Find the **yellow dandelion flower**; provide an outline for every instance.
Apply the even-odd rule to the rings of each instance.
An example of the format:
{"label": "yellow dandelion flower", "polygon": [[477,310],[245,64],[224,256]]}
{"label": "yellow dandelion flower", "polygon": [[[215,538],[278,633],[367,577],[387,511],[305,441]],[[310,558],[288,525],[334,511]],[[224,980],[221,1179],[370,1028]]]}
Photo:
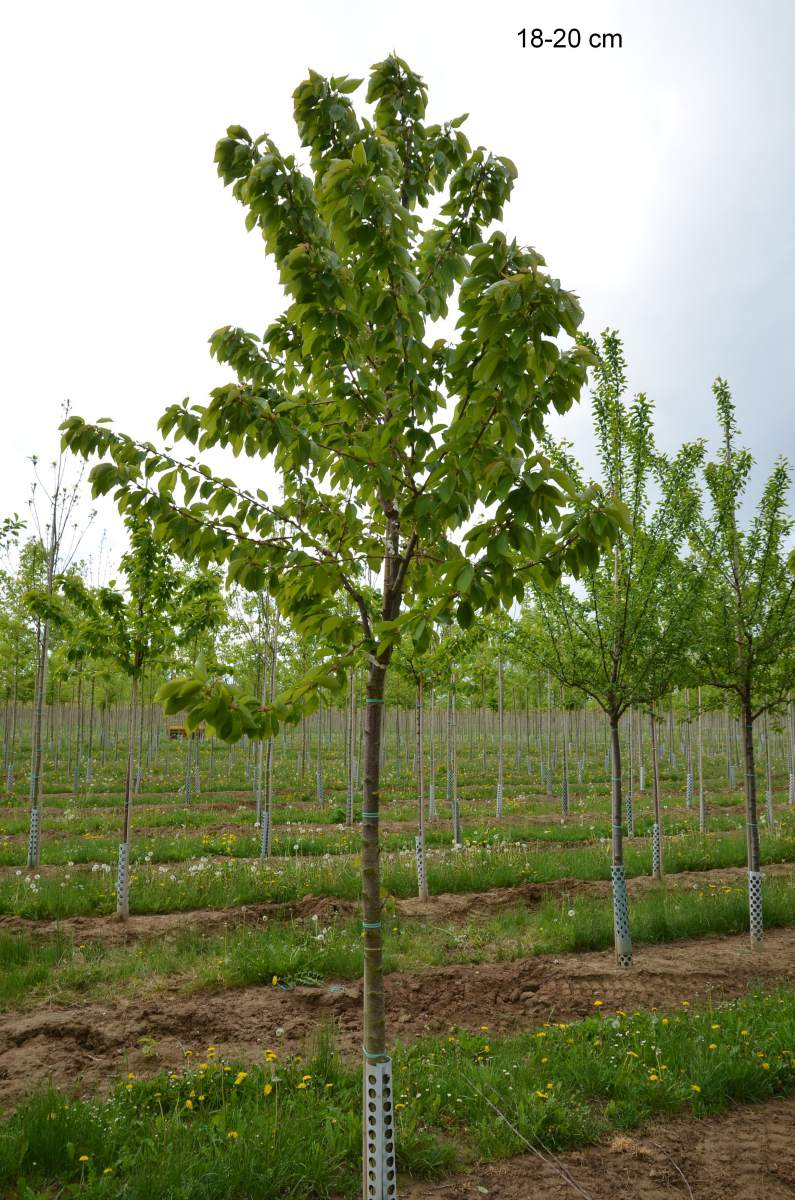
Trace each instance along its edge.
{"label": "yellow dandelion flower", "polygon": [[263,1088],[263,1093],[266,1097],[272,1093],[273,1089],[273,1085],[270,1083],[266,1083]]}
{"label": "yellow dandelion flower", "polygon": [[692,1084],[691,1086],[691,1090],[696,1093],[700,1093],[701,1089],[700,1085],[696,1084]]}
{"label": "yellow dandelion flower", "polygon": [[193,1101],[190,1099],[186,1099],[184,1107],[189,1110],[193,1108]]}
{"label": "yellow dandelion flower", "polygon": [[78,1161],[83,1162],[88,1162],[89,1160],[89,1156],[85,1154],[84,1154],[80,1156]]}
{"label": "yellow dandelion flower", "polygon": [[229,1130],[226,1136],[230,1139],[237,1139],[239,1136],[238,1132],[234,1130]]}
{"label": "yellow dandelion flower", "polygon": [[244,1081],[247,1076],[247,1072],[241,1070],[237,1074],[233,1086],[238,1086]]}
{"label": "yellow dandelion flower", "polygon": [[594,1007],[599,1007],[603,1006],[604,1002],[603,1000],[599,999],[593,1001]]}

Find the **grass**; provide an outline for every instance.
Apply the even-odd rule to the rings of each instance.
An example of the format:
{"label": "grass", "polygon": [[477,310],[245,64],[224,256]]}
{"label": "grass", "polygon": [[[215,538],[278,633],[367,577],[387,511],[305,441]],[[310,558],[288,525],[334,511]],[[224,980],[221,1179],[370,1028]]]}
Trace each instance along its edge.
{"label": "grass", "polygon": [[[358,900],[360,885],[358,859],[352,855],[344,857],[327,855],[263,860],[202,859],[173,866],[138,865],[131,876],[131,912],[142,914],[296,900],[310,893]],[[604,844],[561,850],[536,851],[529,844],[491,843],[485,846],[431,852],[428,857],[428,876],[431,893],[469,893],[533,882],[542,883],[564,878],[602,881],[610,878],[609,846]],[[115,909],[113,872],[109,863],[94,865],[91,870],[75,866],[60,873],[26,873],[20,868],[0,879],[0,912],[26,917],[60,919],[73,915],[108,914]],[[743,866],[747,848],[743,834],[720,836],[686,834],[666,839],[664,860],[667,873]],[[386,896],[408,897],[416,894],[416,874],[412,851],[384,856],[382,882]],[[795,861],[795,836],[784,831],[762,835],[761,854],[763,864]],[[637,842],[626,847],[627,876],[651,874],[651,846]]]}
{"label": "grass", "polygon": [[[569,1025],[548,1025],[530,1034],[493,1039],[485,1022],[479,1033],[424,1040],[394,1054],[397,1148],[399,1168],[424,1178],[448,1174],[466,1159],[493,1160],[525,1150],[528,1142],[554,1152],[585,1145],[614,1132],[638,1129],[652,1118],[686,1112],[699,1117],[724,1111],[731,1103],[762,1100],[795,1092],[795,992],[786,989],[696,1013],[684,1001],[674,1012],[601,1015],[600,998],[594,997],[594,1017]],[[36,1200],[76,1193],[90,1200],[121,1197],[130,1200],[250,1200],[262,1196],[328,1200],[333,1196],[355,1196],[359,1185],[361,1082],[360,1070],[337,1059],[326,1036],[311,1059],[283,1062],[269,1049],[256,1067],[220,1062],[209,1047],[202,1063],[191,1059],[183,1071],[144,1080],[122,1079],[107,1098],[82,1099],[50,1088],[26,1101],[0,1125],[0,1182],[10,1200]]]}
{"label": "grass", "polygon": [[[270,921],[209,935],[186,929],[171,939],[149,938],[124,946],[91,941],[75,944],[60,936],[45,940],[19,935],[0,935],[0,1008],[26,1005],[35,1000],[66,1004],[89,994],[96,1000],[151,991],[166,985],[190,991],[268,984],[276,977],[280,986],[320,985],[329,980],[359,978],[363,969],[359,920],[340,919],[327,923],[311,920]],[[575,896],[530,910],[523,906],[509,907],[484,918],[475,914],[468,920],[442,922],[389,915],[385,935],[385,972],[406,971],[426,966],[515,960],[537,954],[557,954],[609,949],[613,943],[611,901]],[[632,936],[637,945],[747,932],[749,919],[746,888],[740,884],[707,885],[694,889],[667,886],[651,889],[633,902],[631,909]],[[795,924],[795,878],[766,880],[763,885],[765,925],[768,929]]]}

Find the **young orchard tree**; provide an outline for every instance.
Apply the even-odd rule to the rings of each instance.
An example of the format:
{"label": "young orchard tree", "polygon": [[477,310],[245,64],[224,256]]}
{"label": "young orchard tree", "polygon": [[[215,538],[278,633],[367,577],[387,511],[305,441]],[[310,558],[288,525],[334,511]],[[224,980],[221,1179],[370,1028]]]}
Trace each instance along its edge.
{"label": "young orchard tree", "polygon": [[9,794],[13,790],[18,708],[20,698],[26,698],[31,679],[30,663],[35,656],[35,639],[30,624],[30,614],[24,602],[24,595],[31,583],[25,577],[32,550],[35,559],[35,543],[29,544],[20,554],[16,553],[19,536],[25,526],[15,514],[13,518],[4,518],[0,524],[0,557],[5,560],[5,565],[0,567],[0,683],[4,704],[3,765],[2,785]]}
{"label": "young orchard tree", "polygon": [[710,512],[693,528],[692,546],[703,573],[706,601],[693,650],[704,682],[734,698],[741,717],[745,777],[750,923],[752,944],[762,942],[763,929],[754,735],[754,721],[770,709],[785,709],[795,682],[795,553],[786,548],[794,525],[786,504],[792,475],[785,459],[777,460],[753,516],[744,530],[740,515],[754,461],[749,451],[738,448],[735,410],[727,382],[718,378],[713,387],[722,441],[717,460],[707,465],[704,473]]}
{"label": "young orchard tree", "polygon": [[[548,592],[535,588],[535,608],[526,614],[527,644],[534,656],[566,687],[588,695],[602,708],[609,722],[612,765],[612,870],[616,959],[621,966],[631,966],[632,954],[623,860],[622,758],[619,731],[621,717],[631,706],[651,701],[669,691],[689,640],[689,617],[695,605],[694,572],[678,557],[699,504],[695,476],[704,451],[699,444],[685,444],[673,458],[656,450],[653,437],[652,406],[644,394],[627,401],[624,350],[616,332],[602,334],[592,392],[594,435],[606,494],[630,510],[631,530],[621,530],[610,555],[594,560],[583,574],[579,590],[564,585]],[[576,479],[578,470],[563,450],[560,456]]]}
{"label": "young orchard tree", "polygon": [[[76,520],[82,476],[82,468],[75,479],[70,479],[67,458],[63,448],[55,461],[50,464],[50,474],[46,482],[40,477],[38,458],[33,458],[34,477],[29,504],[32,525],[41,549],[43,579],[41,583],[48,603],[52,600],[55,576],[60,572],[67,570],[73,561],[85,530],[80,530]],[[29,789],[30,818],[27,863],[28,868],[36,868],[40,864],[42,761],[42,729],[50,650],[50,618],[45,612],[39,624],[34,701],[31,736],[31,759]],[[68,421],[70,408],[67,402],[62,410]],[[88,523],[94,518],[91,512]]]}
{"label": "young orchard tree", "polygon": [[[574,339],[582,316],[577,299],[545,271],[542,256],[496,229],[517,174],[512,163],[481,148],[471,150],[457,120],[428,124],[426,84],[394,54],[373,67],[366,95],[371,114],[359,116],[351,100],[361,81],[312,73],[294,92],[294,115],[306,165],[264,136],[233,125],[216,148],[219,173],[245,210],[248,229],[259,229],[288,297],[287,308],[260,335],[223,327],[211,339],[212,354],[235,376],[204,405],[174,405],[161,419],[160,430],[204,450],[218,446],[271,462],[282,489],[278,500],[214,476],[207,466],[75,418],[64,424],[64,444],[79,453],[103,456],[91,474],[96,494],[113,493],[120,507],[148,512],[157,535],[179,554],[202,563],[226,563],[228,579],[254,591],[267,586],[298,634],[318,634],[334,651],[272,706],[208,677],[164,688],[169,704],[189,707],[191,721],[207,720],[225,739],[269,735],[282,719],[297,720],[358,661],[367,667],[361,864],[364,938],[364,1051],[368,1084],[389,1116],[379,863],[379,764],[385,682],[395,643],[407,632],[420,652],[428,645],[435,619],[471,625],[477,612],[518,601],[531,578],[552,583],[565,571],[578,575],[614,537],[622,512],[596,488],[581,489],[542,452],[547,413],[567,411],[580,394],[591,353],[584,346],[558,344],[562,334]],[[365,1195],[394,1196],[394,1154],[370,1136],[376,1123],[366,1109]],[[380,579],[381,603],[373,619],[359,585],[369,569]],[[455,292],[458,333],[448,341],[437,334]],[[330,611],[340,592],[351,597],[352,614]]]}
{"label": "young orchard tree", "polygon": [[145,671],[173,641],[174,615],[173,601],[177,578],[165,546],[153,537],[151,528],[138,514],[127,519],[130,547],[119,562],[126,579],[127,596],[112,584],[94,589],[74,574],[58,579],[60,595],[67,605],[51,615],[68,631],[72,645],[96,659],[108,658],[127,675],[130,681],[130,698],[127,737],[127,756],[121,837],[119,848],[117,880],[117,916],[126,922],[129,916],[129,855],[135,763],[137,705]]}

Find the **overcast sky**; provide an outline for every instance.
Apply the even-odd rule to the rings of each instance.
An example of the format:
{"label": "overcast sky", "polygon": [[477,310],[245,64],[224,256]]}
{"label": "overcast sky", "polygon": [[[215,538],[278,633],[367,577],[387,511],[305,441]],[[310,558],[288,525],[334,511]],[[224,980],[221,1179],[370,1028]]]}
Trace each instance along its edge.
{"label": "overcast sky", "polygon": [[[261,331],[281,308],[281,297],[258,235],[244,232],[243,211],[215,175],[214,142],[231,122],[269,133],[286,149],[297,149],[290,93],[308,69],[359,76],[393,48],[423,74],[429,86],[431,120],[469,112],[469,140],[514,158],[520,176],[504,227],[542,252],[554,274],[580,295],[591,332],[613,325],[624,334],[632,388],[646,391],[656,402],[659,441],[671,449],[683,439],[714,433],[711,382],[719,372],[731,382],[745,438],[764,470],[781,451],[795,456],[795,393],[789,361],[793,318],[793,167],[795,5],[789,0],[648,0],[527,3],[295,1],[287,4],[166,0],[119,4],[28,0],[3,7],[0,60],[3,166],[0,279],[1,363],[0,516],[24,508],[31,476],[27,455],[54,455],[59,404],[66,396],[84,417],[110,416],[131,434],[151,437],[164,406],[187,395],[200,400],[225,376],[209,360],[206,337],[223,323]],[[579,49],[521,49],[520,28],[580,29]],[[589,462],[589,417],[585,404],[560,427]],[[621,33],[622,49],[593,49],[586,45],[590,33]],[[117,528],[105,504],[96,525]]]}

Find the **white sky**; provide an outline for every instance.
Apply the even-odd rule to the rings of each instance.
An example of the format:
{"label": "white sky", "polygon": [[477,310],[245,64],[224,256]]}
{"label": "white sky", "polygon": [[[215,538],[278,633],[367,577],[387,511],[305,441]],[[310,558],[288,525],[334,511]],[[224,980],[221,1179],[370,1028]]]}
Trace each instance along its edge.
{"label": "white sky", "polygon": [[[29,1],[3,6],[0,28],[0,116],[3,152],[0,235],[0,404],[0,516],[24,509],[31,473],[27,455],[53,456],[60,401],[67,396],[84,417],[110,416],[133,435],[151,437],[164,406],[185,396],[200,400],[226,376],[208,359],[207,338],[222,323],[262,330],[281,307],[281,296],[257,234],[245,234],[242,210],[215,176],[213,144],[231,122],[271,134],[284,148],[297,149],[290,94],[310,66],[327,74],[366,75],[369,65],[394,48],[427,78],[432,120],[470,112],[469,141],[512,156],[521,174],[504,226],[543,253],[552,271],[581,296],[591,332],[615,325],[624,335],[633,388],[647,391],[657,404],[659,442],[667,446],[713,431],[710,381],[720,372],[732,383],[744,434],[764,469],[780,451],[795,454],[795,387],[784,354],[792,341],[793,167],[795,5],[788,0],[653,0],[476,4],[468,0],[381,5],[353,0],[294,0],[289,4],[168,0],[128,3]],[[523,26],[622,33],[622,50],[522,49],[516,32]],[[559,426],[589,462],[587,404]],[[96,525],[119,529],[107,502]]]}

